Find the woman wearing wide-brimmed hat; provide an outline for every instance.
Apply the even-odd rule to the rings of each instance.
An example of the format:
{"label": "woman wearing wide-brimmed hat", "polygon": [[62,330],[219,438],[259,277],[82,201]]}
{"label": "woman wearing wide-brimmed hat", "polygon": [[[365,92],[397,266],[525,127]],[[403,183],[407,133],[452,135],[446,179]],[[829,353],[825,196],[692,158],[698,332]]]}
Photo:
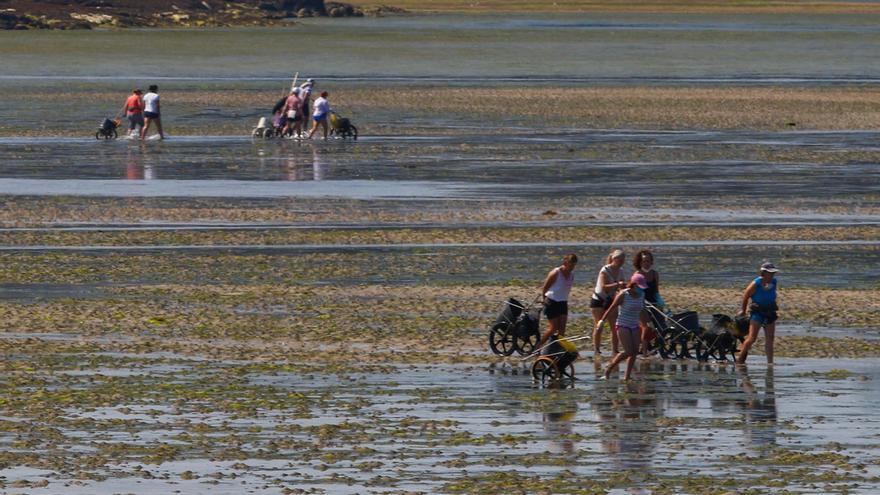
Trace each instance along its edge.
{"label": "woman wearing wide-brimmed hat", "polygon": [[745,362],[751,347],[757,339],[760,328],[764,327],[765,339],[765,352],[768,364],[773,364],[775,329],[778,316],[777,293],[777,281],[775,277],[778,270],[772,262],[764,261],[759,270],[759,276],[752,281],[746,289],[743,295],[741,308],[737,315],[745,315],[747,308],[750,312],[749,325],[749,332],[744,342],[736,361],[741,364]]}

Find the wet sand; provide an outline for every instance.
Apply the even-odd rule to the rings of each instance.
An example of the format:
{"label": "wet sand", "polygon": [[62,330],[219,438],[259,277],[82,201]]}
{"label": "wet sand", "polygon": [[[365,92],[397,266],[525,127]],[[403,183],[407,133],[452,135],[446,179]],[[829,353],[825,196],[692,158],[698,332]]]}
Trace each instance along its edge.
{"label": "wet sand", "polygon": [[[880,130],[880,92],[872,87],[800,87],[796,86],[742,87],[727,85],[720,87],[618,87],[572,87],[544,84],[524,88],[427,86],[343,84],[333,87],[332,103],[339,112],[353,120],[364,135],[436,135],[505,134],[512,127],[596,129],[732,130]],[[169,111],[164,121],[170,135],[249,135],[252,126],[275,102],[279,92],[258,89],[213,88],[202,85],[188,89],[178,83],[162,93]],[[23,86],[4,91],[17,107],[28,108],[35,116],[50,111],[57,98],[62,98],[75,116],[92,113],[95,107],[116,108],[124,95],[124,90],[103,91],[93,88],[58,93],[34,92]],[[83,121],[65,118],[36,121],[29,125],[7,121],[0,124],[0,136],[47,136],[86,137],[95,131],[83,128]]]}
{"label": "wet sand", "polygon": [[[0,489],[18,493],[315,493],[624,493],[642,487],[654,494],[736,492],[875,493],[880,486],[876,359],[880,357],[878,229],[878,95],[870,69],[877,32],[871,16],[710,17],[664,16],[451,17],[350,20],[348,25],[307,21],[296,29],[152,33],[163,69],[176,75],[161,81],[168,142],[96,142],[93,128],[143,76],[120,77],[117,53],[95,59],[95,44],[113,45],[126,58],[144,43],[139,32],[1,34],[0,54],[11,68],[0,80],[4,98],[0,113],[0,353]],[[569,251],[580,254],[569,335],[586,334],[593,324],[586,303],[600,261],[614,248],[654,250],[670,310],[698,310],[705,327],[713,313],[733,314],[756,267],[767,257],[782,266],[776,365],[766,367],[761,339],[744,367],[690,360],[641,360],[632,383],[597,381],[603,362],[582,351],[573,388],[542,387],[519,358],[493,356],[487,348],[487,331],[507,297],[533,298],[545,273]],[[317,45],[338,74],[320,74],[334,106],[362,129],[359,142],[251,141],[248,133],[288,84],[288,68],[274,70],[279,39],[308,73],[318,73],[308,52]],[[528,76],[512,71],[511,56],[528,61]],[[750,4],[752,9],[801,9],[793,4]],[[709,3],[707,9],[746,7]]]}

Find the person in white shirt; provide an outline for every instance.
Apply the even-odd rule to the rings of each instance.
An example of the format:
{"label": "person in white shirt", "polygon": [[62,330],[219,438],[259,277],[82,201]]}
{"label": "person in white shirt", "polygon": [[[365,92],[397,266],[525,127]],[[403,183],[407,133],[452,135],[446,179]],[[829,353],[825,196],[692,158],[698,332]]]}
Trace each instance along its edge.
{"label": "person in white shirt", "polygon": [[309,133],[308,137],[310,140],[320,124],[323,129],[323,134],[325,141],[328,136],[328,118],[331,110],[329,105],[328,96],[328,92],[325,91],[321,93],[319,98],[315,100],[314,104],[313,121],[314,119],[313,125]]}
{"label": "person in white shirt", "polygon": [[574,253],[566,254],[561,265],[551,270],[546,277],[541,289],[541,295],[544,306],[544,313],[548,321],[548,328],[541,337],[537,348],[542,347],[553,335],[564,336],[568,317],[568,299],[574,280],[574,272],[578,259]]}
{"label": "person in white shirt", "polygon": [[144,110],[144,123],[140,135],[141,139],[145,139],[148,131],[152,122],[155,122],[160,139],[164,139],[164,134],[162,128],[160,114],[161,116],[160,99],[157,85],[150,85],[148,93],[143,96]]}

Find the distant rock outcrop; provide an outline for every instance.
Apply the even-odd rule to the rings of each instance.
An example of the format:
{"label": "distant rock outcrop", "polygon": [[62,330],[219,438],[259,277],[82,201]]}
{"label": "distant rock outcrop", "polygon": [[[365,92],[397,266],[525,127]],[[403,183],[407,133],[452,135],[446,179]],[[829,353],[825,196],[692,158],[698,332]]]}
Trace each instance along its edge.
{"label": "distant rock outcrop", "polygon": [[216,0],[18,0],[0,0],[0,29],[87,29],[95,27],[195,27],[272,25],[290,22],[290,18],[321,16],[342,17],[363,16],[363,11],[348,4],[318,0],[242,0],[238,1]]}

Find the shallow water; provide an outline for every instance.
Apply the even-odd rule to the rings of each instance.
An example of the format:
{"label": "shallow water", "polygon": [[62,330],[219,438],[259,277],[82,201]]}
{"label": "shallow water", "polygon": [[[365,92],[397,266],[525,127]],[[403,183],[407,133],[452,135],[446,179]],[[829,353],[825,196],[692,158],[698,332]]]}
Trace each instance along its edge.
{"label": "shallow water", "polygon": [[[603,480],[616,473],[627,473],[637,486],[719,474],[744,486],[761,486],[759,475],[778,468],[780,478],[797,468],[773,453],[837,454],[853,465],[865,465],[866,471],[820,462],[809,465],[814,474],[848,472],[850,493],[873,493],[880,488],[876,460],[880,454],[880,416],[873,405],[880,399],[880,371],[865,360],[781,360],[772,370],[758,362],[741,371],[729,365],[666,362],[641,363],[639,378],[631,383],[597,381],[588,360],[577,361],[579,380],[570,388],[548,391],[533,383],[524,367],[405,366],[385,373],[310,374],[283,373],[243,375],[244,384],[275,394],[294,393],[322,399],[321,414],[302,416],[268,409],[244,416],[185,405],[121,403],[96,409],[69,408],[69,419],[126,420],[117,427],[107,422],[98,436],[100,443],[129,442],[140,446],[171,442],[184,448],[175,460],[156,465],[127,461],[104,466],[116,474],[106,481],[84,481],[83,493],[113,493],[128,485],[140,493],[159,493],[172,489],[185,493],[200,492],[210,480],[212,493],[239,493],[243,488],[258,493],[280,493],[285,488],[316,488],[336,493],[401,490],[445,491],[454,482],[513,467],[521,475],[554,479],[557,474]],[[199,391],[205,373],[222,370],[223,363],[195,367],[182,360],[171,364],[117,367],[115,379],[141,380],[148,389],[172,377]],[[241,454],[236,460],[208,460],[182,434],[188,425],[204,424],[239,437]],[[49,490],[62,488],[66,475],[9,467],[0,471],[7,482],[49,478]],[[323,430],[325,448],[311,456],[295,449],[259,454],[274,440],[315,442]],[[90,443],[88,431],[65,431],[57,446],[79,452]],[[806,493],[826,492],[794,477],[786,487]],[[360,436],[356,445],[334,436],[334,430]],[[97,370],[89,387],[111,378],[106,370]],[[68,374],[71,380],[85,380],[81,372]],[[848,371],[834,379],[833,369]],[[41,493],[38,488],[20,493]]]}
{"label": "shallow water", "polygon": [[673,132],[586,130],[540,134],[516,132],[501,136],[399,138],[376,136],[353,142],[336,141],[312,143],[251,141],[242,137],[181,137],[160,143],[102,142],[86,139],[0,138],[0,194],[25,195],[146,196],[217,197],[334,197],[364,199],[396,198],[423,199],[440,198],[534,200],[560,197],[613,196],[682,201],[714,199],[719,206],[752,197],[772,197],[781,202],[795,200],[818,204],[843,197],[863,198],[867,207],[877,204],[875,183],[880,183],[880,169],[874,163],[780,163],[738,159],[734,153],[729,159],[700,162],[681,160],[655,161],[606,156],[588,157],[581,155],[603,145],[630,146],[646,154],[659,147],[678,147],[694,152],[722,149],[732,144],[772,152],[791,147],[828,155],[848,151],[880,151],[877,132]]}
{"label": "shallow water", "polygon": [[[823,83],[873,82],[880,78],[880,56],[874,48],[880,40],[877,15],[778,15],[591,14],[411,16],[336,20],[307,19],[288,29],[138,30],[75,32],[0,32],[0,50],[6,79],[29,77],[37,83],[103,78],[128,81],[144,77],[182,78],[287,79],[294,70],[326,80],[339,78],[424,80],[439,82],[457,81],[469,85],[481,81],[521,83],[527,81],[613,82],[618,81],[716,83],[744,82],[777,83],[812,81]],[[279,47],[283,47],[290,67],[279,66]],[[152,48],[150,57],[134,57],[148,46]]]}

